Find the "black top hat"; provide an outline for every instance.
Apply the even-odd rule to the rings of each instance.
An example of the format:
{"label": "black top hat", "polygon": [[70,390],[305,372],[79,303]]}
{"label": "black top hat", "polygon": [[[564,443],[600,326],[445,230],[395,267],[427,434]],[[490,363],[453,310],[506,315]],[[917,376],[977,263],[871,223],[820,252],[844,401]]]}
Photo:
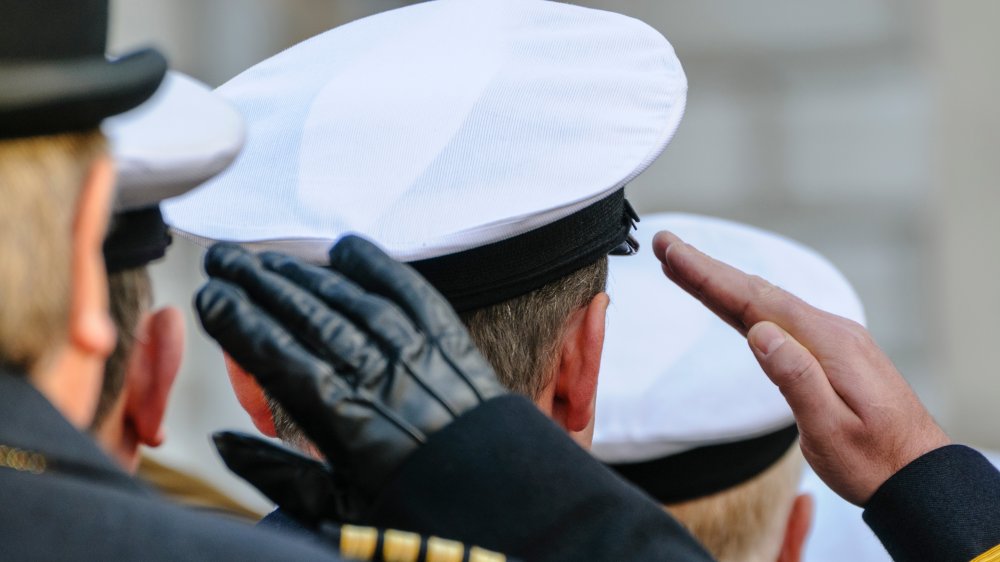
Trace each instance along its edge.
{"label": "black top hat", "polygon": [[98,126],[104,118],[127,111],[143,102],[155,92],[166,72],[167,62],[161,54],[151,49],[140,50],[113,60],[106,58],[105,53],[108,22],[108,0],[0,0],[0,138],[13,138],[82,130]]}

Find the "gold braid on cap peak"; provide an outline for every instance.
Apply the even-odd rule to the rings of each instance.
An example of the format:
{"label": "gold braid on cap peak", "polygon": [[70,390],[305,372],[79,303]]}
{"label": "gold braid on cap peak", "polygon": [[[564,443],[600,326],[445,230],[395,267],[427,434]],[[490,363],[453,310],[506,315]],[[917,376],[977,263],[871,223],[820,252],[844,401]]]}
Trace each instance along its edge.
{"label": "gold braid on cap peak", "polygon": [[474,546],[468,546],[460,542],[436,537],[424,537],[416,533],[397,530],[350,525],[342,525],[339,529],[339,543],[341,555],[347,558],[366,561],[401,562],[508,562],[505,555]]}

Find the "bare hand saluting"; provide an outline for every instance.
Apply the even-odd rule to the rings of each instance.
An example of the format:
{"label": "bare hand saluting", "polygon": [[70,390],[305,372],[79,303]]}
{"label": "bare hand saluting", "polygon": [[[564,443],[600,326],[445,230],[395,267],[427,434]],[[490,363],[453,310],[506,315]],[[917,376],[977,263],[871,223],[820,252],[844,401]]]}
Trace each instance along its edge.
{"label": "bare hand saluting", "polygon": [[749,275],[709,257],[668,232],[660,232],[654,240],[654,251],[668,277],[748,338],[752,350],[767,376],[777,385],[791,407],[799,426],[803,455],[816,472],[837,494],[858,505],[864,505],[886,480],[917,457],[951,443],[897,370],[863,327],[852,321],[820,310],[758,277]]}

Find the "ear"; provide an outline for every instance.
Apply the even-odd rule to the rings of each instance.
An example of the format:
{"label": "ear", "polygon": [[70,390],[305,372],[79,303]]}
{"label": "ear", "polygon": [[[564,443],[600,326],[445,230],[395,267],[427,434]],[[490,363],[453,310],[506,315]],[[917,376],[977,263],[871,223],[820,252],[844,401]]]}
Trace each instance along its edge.
{"label": "ear", "polygon": [[607,294],[602,292],[597,295],[583,308],[574,313],[568,320],[560,345],[559,360],[555,376],[552,406],[552,418],[569,432],[587,432],[594,418],[597,385],[605,332],[606,313],[609,302]]}
{"label": "ear", "polygon": [[72,231],[72,281],[70,289],[71,304],[68,331],[70,345],[87,356],[99,358],[103,362],[113,350],[116,343],[115,329],[108,312],[107,280],[103,257],[102,248],[109,218],[114,172],[110,158],[102,157],[96,160],[80,193]]}
{"label": "ear", "polygon": [[136,344],[127,366],[125,390],[127,394],[125,413],[127,424],[133,428],[140,443],[153,447],[159,446],[163,442],[162,423],[168,403],[169,394],[179,370],[183,353],[184,341],[183,317],[175,307],[167,307],[147,315],[139,326]]}
{"label": "ear", "polygon": [[105,362],[116,344],[115,329],[108,312],[108,286],[102,250],[102,245],[109,217],[114,173],[110,158],[104,155],[94,162],[80,191],[72,225],[70,268],[71,280],[69,290],[70,304],[66,327],[66,340],[52,359],[34,367],[31,376],[32,381],[41,393],[77,428],[84,429],[91,425],[98,401]]}
{"label": "ear", "polygon": [[779,555],[778,562],[801,562],[807,537],[812,523],[814,504],[812,496],[805,494],[800,494],[794,500],[787,523],[784,540]]}
{"label": "ear", "polygon": [[263,390],[251,374],[242,369],[228,354],[224,354],[227,372],[236,397],[240,404],[250,417],[256,428],[264,435],[270,437],[277,437],[272,413]]}

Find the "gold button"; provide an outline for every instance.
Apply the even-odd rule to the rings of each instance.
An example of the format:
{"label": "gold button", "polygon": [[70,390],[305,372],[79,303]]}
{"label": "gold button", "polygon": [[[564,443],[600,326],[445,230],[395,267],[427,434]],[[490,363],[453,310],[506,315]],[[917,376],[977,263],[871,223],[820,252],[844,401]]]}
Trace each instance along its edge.
{"label": "gold button", "polygon": [[385,562],[416,562],[419,556],[421,544],[421,539],[418,534],[389,529],[384,532],[383,537],[383,544],[382,555]]}
{"label": "gold button", "polygon": [[470,551],[469,562],[505,562],[506,559],[505,555],[474,546]]}
{"label": "gold button", "polygon": [[426,558],[427,562],[462,562],[464,555],[464,545],[460,542],[438,538],[439,537],[429,537],[427,544],[427,553]]}
{"label": "gold button", "polygon": [[364,527],[349,525],[342,525],[341,530],[340,550],[343,556],[363,560],[371,560],[374,556],[376,550],[378,539],[378,533],[377,529],[370,527]]}

